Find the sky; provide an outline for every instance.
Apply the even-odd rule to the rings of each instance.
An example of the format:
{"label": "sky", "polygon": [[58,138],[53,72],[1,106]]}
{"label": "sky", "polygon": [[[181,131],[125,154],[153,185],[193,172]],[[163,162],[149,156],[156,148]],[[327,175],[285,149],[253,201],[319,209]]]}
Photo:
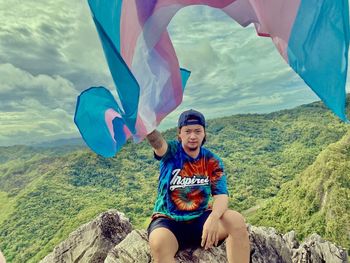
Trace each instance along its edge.
{"label": "sky", "polygon": [[[86,0],[10,0],[0,0],[0,145],[5,146],[17,144],[30,144],[59,139],[81,137],[73,121],[77,97],[83,90],[93,86],[104,86],[116,94],[115,89]],[[178,115],[184,110],[192,108],[203,112],[207,119],[244,113],[266,113],[289,108],[315,101],[319,99],[289,67],[279,54],[270,38],[258,37],[253,26],[243,28],[220,11],[207,7],[186,7],[173,18],[168,28],[180,62],[180,66],[192,72],[186,87],[182,104],[164,119],[158,129],[162,130],[176,126]]]}

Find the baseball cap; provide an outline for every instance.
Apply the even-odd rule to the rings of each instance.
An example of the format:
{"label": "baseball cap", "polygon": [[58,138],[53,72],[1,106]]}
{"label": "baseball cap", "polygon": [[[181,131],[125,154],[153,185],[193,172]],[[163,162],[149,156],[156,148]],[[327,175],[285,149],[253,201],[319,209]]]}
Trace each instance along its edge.
{"label": "baseball cap", "polygon": [[178,121],[178,128],[181,128],[182,126],[198,124],[204,127],[205,129],[205,119],[203,114],[195,110],[191,109],[186,111],[185,111],[182,113],[181,114]]}

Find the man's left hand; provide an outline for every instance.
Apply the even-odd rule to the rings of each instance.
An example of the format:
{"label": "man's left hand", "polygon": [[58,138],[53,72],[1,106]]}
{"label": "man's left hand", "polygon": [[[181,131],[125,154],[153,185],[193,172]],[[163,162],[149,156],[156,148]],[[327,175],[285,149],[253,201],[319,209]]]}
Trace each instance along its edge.
{"label": "man's left hand", "polygon": [[211,213],[207,219],[203,227],[202,237],[201,246],[206,248],[205,249],[211,248],[215,243],[216,247],[219,241],[219,217],[212,213]]}

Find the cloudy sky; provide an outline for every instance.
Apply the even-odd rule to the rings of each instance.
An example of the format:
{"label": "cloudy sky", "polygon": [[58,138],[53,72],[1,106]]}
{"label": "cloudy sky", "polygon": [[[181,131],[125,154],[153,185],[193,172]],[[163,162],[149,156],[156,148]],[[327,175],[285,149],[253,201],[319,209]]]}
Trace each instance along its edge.
{"label": "cloudy sky", "polygon": [[[63,138],[80,137],[73,120],[77,96],[84,90],[92,86],[104,86],[113,91],[114,87],[88,7],[86,0],[10,0],[0,0],[0,145],[26,144]],[[314,101],[318,99],[287,65],[280,56],[269,38],[258,37],[253,27],[243,28],[219,11],[204,7],[189,7],[180,11],[171,22],[169,29],[181,66],[190,70],[192,74],[185,91],[183,103],[165,119],[159,128],[164,129],[175,126],[178,114],[185,109],[194,108],[203,112],[208,119],[240,113],[264,113],[297,106]]]}

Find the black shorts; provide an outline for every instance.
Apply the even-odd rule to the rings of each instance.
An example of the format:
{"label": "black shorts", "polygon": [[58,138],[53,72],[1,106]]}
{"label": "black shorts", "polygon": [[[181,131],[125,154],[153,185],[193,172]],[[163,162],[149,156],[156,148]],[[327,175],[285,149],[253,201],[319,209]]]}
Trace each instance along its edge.
{"label": "black shorts", "polygon": [[[169,229],[175,236],[178,242],[179,248],[180,249],[193,248],[197,248],[201,246],[201,241],[203,226],[211,212],[210,210],[204,212],[201,216],[195,219],[188,221],[176,221],[168,218],[160,217],[153,220],[148,227],[147,231],[149,239],[150,234],[153,230],[157,228],[162,227]],[[218,245],[219,245],[224,241],[220,241]]]}

